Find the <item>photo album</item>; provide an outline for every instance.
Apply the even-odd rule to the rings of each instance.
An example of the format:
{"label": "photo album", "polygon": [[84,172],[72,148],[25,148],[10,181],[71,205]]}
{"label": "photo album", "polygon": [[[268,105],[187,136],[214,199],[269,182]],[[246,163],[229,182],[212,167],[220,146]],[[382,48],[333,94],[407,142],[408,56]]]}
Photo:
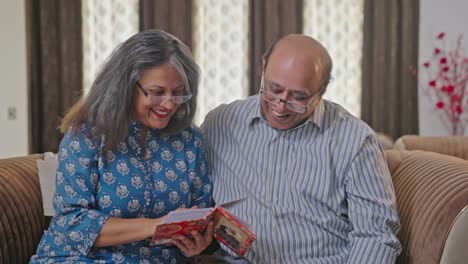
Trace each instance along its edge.
{"label": "photo album", "polygon": [[234,216],[221,206],[215,206],[217,207],[171,211],[163,221],[156,229],[150,244],[152,246],[171,243],[171,238],[176,235],[180,235],[191,236],[191,231],[196,230],[200,232],[204,231],[210,221],[214,220],[214,238],[219,242],[238,255],[243,256],[256,238],[254,234],[250,230],[247,224]]}

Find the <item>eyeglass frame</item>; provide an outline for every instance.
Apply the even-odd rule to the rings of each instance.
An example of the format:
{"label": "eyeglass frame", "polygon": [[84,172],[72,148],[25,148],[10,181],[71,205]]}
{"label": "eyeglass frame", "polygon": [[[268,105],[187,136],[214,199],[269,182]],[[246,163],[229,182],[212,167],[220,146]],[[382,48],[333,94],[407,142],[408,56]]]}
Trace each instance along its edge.
{"label": "eyeglass frame", "polygon": [[[141,85],[138,80],[136,83],[140,90],[142,91],[146,98],[148,98],[153,104],[157,105],[161,105],[170,100],[175,104],[180,105],[186,103],[191,99],[193,95],[190,93],[186,95],[180,96],[164,96],[166,95],[161,96],[153,95],[148,92],[149,91],[144,88]],[[156,104],[153,102],[152,97],[155,98],[161,98],[163,99],[160,103]],[[186,99],[184,102],[180,103],[176,103],[174,100],[175,98],[177,99],[182,98]]]}
{"label": "eyeglass frame", "polygon": [[[279,97],[270,92],[265,90],[264,81],[264,74],[262,74],[261,80],[261,84],[259,94],[260,92],[260,97],[267,102],[274,104],[283,103],[284,103],[286,108],[297,113],[302,114],[306,112],[309,108],[309,107],[313,105],[316,101],[322,94],[322,87],[320,90],[316,95],[312,97],[312,101],[306,105],[301,104],[294,102],[290,100],[286,100]],[[266,94],[271,96],[275,98],[275,101],[271,101],[264,98],[263,94]],[[303,111],[295,111],[297,110],[290,108],[291,105],[302,107]]]}

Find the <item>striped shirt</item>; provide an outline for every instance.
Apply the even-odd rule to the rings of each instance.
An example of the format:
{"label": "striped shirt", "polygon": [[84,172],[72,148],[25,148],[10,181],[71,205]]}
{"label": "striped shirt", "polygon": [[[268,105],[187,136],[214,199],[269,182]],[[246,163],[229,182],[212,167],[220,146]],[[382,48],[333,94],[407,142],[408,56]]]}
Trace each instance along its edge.
{"label": "striped shirt", "polygon": [[213,198],[217,204],[239,199],[247,198],[229,209],[232,213],[249,223],[257,238],[246,255],[247,260],[257,263],[394,263],[402,248],[395,234],[399,228],[399,220],[396,209],[396,201],[391,177],[382,150],[372,129],[338,105],[322,99],[313,113],[302,125],[283,131],[271,128],[261,113],[258,95],[243,100],[220,106],[208,114],[201,128],[206,140],[207,158],[212,168],[213,184]]}

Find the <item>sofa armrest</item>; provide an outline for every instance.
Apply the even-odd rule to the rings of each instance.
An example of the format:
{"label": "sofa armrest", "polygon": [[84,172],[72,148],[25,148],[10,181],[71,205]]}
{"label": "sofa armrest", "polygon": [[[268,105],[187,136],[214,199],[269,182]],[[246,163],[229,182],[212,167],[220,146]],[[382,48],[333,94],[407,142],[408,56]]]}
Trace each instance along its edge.
{"label": "sofa armrest", "polygon": [[[450,245],[446,241],[457,218],[468,204],[468,161],[450,156],[424,151],[405,151],[400,155],[387,153],[387,159],[395,158],[400,159],[392,173],[401,225],[400,231],[398,235],[403,247],[403,251],[399,257],[398,263],[410,263],[433,264],[440,263],[444,249]],[[456,254],[466,254],[466,252],[457,251]],[[388,160],[389,164],[396,162]],[[452,255],[454,251],[450,251]]]}
{"label": "sofa armrest", "polygon": [[456,218],[451,228],[446,241],[440,264],[463,264],[467,262],[468,258],[468,250],[466,250],[468,243],[468,205]]}
{"label": "sofa armrest", "polygon": [[0,263],[28,263],[31,256],[35,251],[44,231],[48,226],[50,221],[50,217],[45,217],[43,213],[41,193],[37,171],[36,160],[42,158],[42,155],[37,154],[21,157],[4,159],[0,159],[0,247]]}

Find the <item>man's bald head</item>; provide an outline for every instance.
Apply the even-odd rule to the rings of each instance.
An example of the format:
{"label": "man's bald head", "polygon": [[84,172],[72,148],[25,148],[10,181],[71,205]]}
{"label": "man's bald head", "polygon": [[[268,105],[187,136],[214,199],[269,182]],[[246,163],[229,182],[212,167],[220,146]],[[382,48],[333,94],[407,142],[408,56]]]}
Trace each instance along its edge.
{"label": "man's bald head", "polygon": [[318,74],[323,87],[322,94],[324,93],[330,80],[332,67],[332,61],[328,52],[322,44],[312,37],[300,34],[292,34],[284,37],[272,44],[263,57],[263,72],[266,69],[269,61],[272,56],[287,56],[293,59],[299,60],[310,67],[311,70],[313,70],[311,74]]}

